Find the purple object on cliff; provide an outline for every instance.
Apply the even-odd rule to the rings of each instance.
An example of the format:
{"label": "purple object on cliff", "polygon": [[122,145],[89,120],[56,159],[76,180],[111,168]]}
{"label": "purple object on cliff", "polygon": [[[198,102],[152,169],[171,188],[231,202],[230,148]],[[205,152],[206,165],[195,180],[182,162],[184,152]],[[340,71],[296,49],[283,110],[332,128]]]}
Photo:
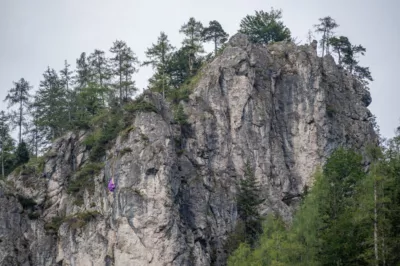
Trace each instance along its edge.
{"label": "purple object on cliff", "polygon": [[115,189],[115,185],[112,180],[111,178],[108,184],[108,188],[110,192],[113,192]]}

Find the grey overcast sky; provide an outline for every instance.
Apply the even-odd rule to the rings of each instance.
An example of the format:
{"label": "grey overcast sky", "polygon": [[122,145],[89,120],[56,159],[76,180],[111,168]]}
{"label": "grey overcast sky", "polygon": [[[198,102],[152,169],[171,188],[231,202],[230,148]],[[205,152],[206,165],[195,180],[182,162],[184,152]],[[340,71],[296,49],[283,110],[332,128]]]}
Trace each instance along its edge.
{"label": "grey overcast sky", "polygon": [[[284,22],[298,39],[305,41],[308,30],[318,22],[318,18],[329,15],[335,19],[340,26],[337,30],[337,34],[348,36],[353,44],[362,44],[367,50],[366,56],[360,59],[360,65],[369,66],[375,81],[370,85],[373,101],[369,109],[377,116],[383,137],[393,137],[395,127],[400,126],[400,91],[398,87],[398,67],[400,60],[400,0],[338,0],[332,1],[312,0],[188,0],[0,0],[0,109],[6,109],[6,104],[2,101],[15,81],[23,77],[31,83],[36,91],[43,73],[47,66],[60,70],[66,58],[73,67],[81,52],[91,53],[95,49],[108,51],[114,40],[125,40],[141,60],[145,59],[144,50],[156,41],[160,31],[165,31],[174,46],[179,47],[182,39],[178,29],[192,16],[206,25],[211,20],[218,20],[230,35],[237,32],[241,19],[248,14],[254,14],[254,10],[282,9]],[[141,89],[147,86],[147,80],[152,74],[152,68],[142,68],[135,78],[137,86]]]}

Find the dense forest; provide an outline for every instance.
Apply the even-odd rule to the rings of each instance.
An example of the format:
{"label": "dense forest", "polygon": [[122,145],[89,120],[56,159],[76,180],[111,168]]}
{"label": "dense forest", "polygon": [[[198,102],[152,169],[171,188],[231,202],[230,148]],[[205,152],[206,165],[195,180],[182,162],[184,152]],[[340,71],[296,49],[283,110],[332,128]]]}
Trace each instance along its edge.
{"label": "dense forest", "polygon": [[[107,53],[97,49],[90,53],[82,52],[76,60],[75,71],[67,61],[59,72],[49,67],[44,72],[39,88],[32,94],[32,86],[23,78],[15,82],[4,100],[13,112],[0,111],[0,135],[1,177],[4,178],[14,170],[33,165],[41,165],[51,142],[70,131],[82,131],[90,132],[84,143],[90,151],[90,161],[94,164],[104,159],[105,152],[119,134],[129,131],[132,114],[139,111],[156,111],[154,106],[143,100],[143,95],[136,95],[134,76],[140,67],[148,65],[153,66],[154,74],[149,80],[148,90],[159,94],[173,106],[175,122],[183,127],[187,122],[187,117],[180,103],[187,99],[199,78],[199,71],[224,50],[229,36],[218,21],[214,20],[205,26],[195,18],[191,18],[178,30],[184,37],[180,48],[173,47],[165,32],[161,32],[145,53],[146,60],[141,63],[133,50],[123,40],[115,40]],[[387,141],[381,141],[381,147],[369,147],[367,154],[369,164],[365,165],[362,156],[353,151],[340,148],[329,158],[325,166],[315,174],[314,186],[304,193],[302,204],[290,223],[272,214],[262,218],[257,208],[263,201],[259,196],[257,183],[251,169],[247,167],[237,197],[239,219],[236,228],[227,241],[226,248],[230,255],[228,265],[395,265],[400,262],[400,257],[396,252],[400,247],[400,228],[396,222],[400,212],[400,130],[397,136]],[[332,55],[340,67],[355,77],[367,87],[369,81],[373,81],[369,68],[360,66],[357,58],[367,52],[363,46],[352,44],[347,36],[335,36],[335,29],[339,26],[333,18],[328,16],[320,19],[309,32],[306,44],[314,43],[314,33],[319,36],[319,52],[321,56]],[[281,10],[272,9],[268,11],[257,11],[241,20],[239,32],[248,35],[252,42],[261,45],[277,42],[299,43],[284,24]],[[206,53],[203,46],[207,42],[213,43],[213,51]],[[18,130],[18,139],[14,140],[11,135],[12,130]]]}

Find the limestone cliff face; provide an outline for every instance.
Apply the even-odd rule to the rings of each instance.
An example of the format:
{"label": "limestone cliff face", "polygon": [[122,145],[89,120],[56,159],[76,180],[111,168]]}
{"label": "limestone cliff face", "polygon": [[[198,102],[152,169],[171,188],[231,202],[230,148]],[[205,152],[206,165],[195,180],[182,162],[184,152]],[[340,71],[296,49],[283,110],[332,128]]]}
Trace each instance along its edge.
{"label": "limestone cliff face", "polygon": [[[70,133],[54,143],[45,164],[45,171],[49,173],[48,178],[40,178],[32,174],[11,175],[6,183],[0,180],[0,265],[223,265],[225,258],[223,245],[228,233],[234,228],[237,217],[235,198],[238,181],[242,178],[244,165],[248,159],[263,189],[263,196],[267,199],[261,210],[264,214],[274,211],[289,219],[300,194],[311,181],[310,177],[317,166],[321,165],[334,148],[341,145],[362,150],[367,143],[377,141],[370,121],[371,115],[367,107],[371,101],[369,92],[356,80],[337,66],[332,57],[318,58],[315,49],[308,45],[298,46],[288,43],[278,43],[264,47],[251,44],[243,34],[233,36],[224,52],[202,70],[200,79],[188,101],[182,103],[190,125],[182,128],[174,122],[171,110],[159,95],[147,93],[145,99],[156,106],[158,112],[142,112],[132,118],[132,130],[125,136],[118,137],[115,146],[107,152],[110,159],[117,149],[122,150],[120,159],[106,161],[104,166],[93,178],[93,182],[85,191],[82,202],[78,205],[75,197],[67,192],[68,183],[75,179],[75,171],[87,162],[88,152],[82,142],[86,133]],[[117,191],[109,194],[105,183],[114,165],[116,172]],[[35,201],[34,206],[21,206],[21,196]]]}

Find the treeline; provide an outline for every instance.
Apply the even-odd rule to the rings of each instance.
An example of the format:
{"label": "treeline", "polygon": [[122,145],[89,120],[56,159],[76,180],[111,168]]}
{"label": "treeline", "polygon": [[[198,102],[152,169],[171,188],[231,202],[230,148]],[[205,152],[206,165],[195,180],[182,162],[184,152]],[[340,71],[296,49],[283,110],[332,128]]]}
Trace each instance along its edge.
{"label": "treeline", "polygon": [[[16,107],[16,111],[0,113],[0,143],[2,163],[2,176],[7,175],[14,168],[26,162],[17,158],[15,141],[11,137],[10,133],[14,128],[18,128],[18,146],[35,158],[42,153],[51,141],[71,130],[95,130],[99,124],[116,119],[121,121],[121,113],[126,109],[136,109],[125,105],[132,104],[132,97],[137,91],[133,77],[138,70],[140,66],[151,65],[155,71],[154,75],[149,81],[149,90],[162,93],[163,97],[174,102],[178,102],[187,97],[190,80],[206,60],[211,58],[212,54],[204,55],[203,42],[213,42],[215,56],[228,36],[218,21],[210,21],[209,26],[205,27],[200,22],[191,17],[188,22],[181,27],[180,31],[184,36],[181,49],[175,49],[170,43],[166,34],[162,31],[155,44],[148,48],[145,54],[147,59],[141,63],[126,42],[119,40],[114,42],[108,53],[97,49],[90,54],[82,53],[76,61],[76,69],[72,69],[70,64],[66,61],[63,69],[59,71],[48,67],[43,74],[39,87],[32,96],[30,83],[22,78],[10,89],[4,101],[8,103],[8,107]],[[117,133],[113,131],[109,136],[98,137],[108,141]],[[123,129],[123,125],[112,125],[119,130]]]}
{"label": "treeline", "polygon": [[[98,146],[103,146],[115,137],[117,131],[126,126],[120,115],[127,109],[133,110],[139,107],[127,107],[126,104],[133,105],[132,97],[137,91],[133,77],[141,66],[151,65],[155,72],[149,80],[148,90],[161,93],[164,98],[172,103],[178,120],[183,123],[184,114],[179,102],[188,98],[199,70],[206,63],[223,51],[228,35],[218,21],[213,20],[206,26],[194,18],[190,18],[188,22],[182,25],[179,31],[184,37],[180,48],[176,49],[170,42],[167,35],[163,32],[145,53],[146,60],[139,62],[138,58],[125,41],[116,40],[107,52],[96,49],[90,54],[82,53],[76,61],[75,70],[66,60],[63,68],[59,71],[49,67],[44,72],[38,89],[31,95],[32,87],[23,77],[13,85],[5,99],[9,107],[16,109],[10,113],[0,112],[0,148],[2,176],[8,175],[12,169],[25,162],[27,153],[32,157],[38,157],[53,140],[69,131],[80,130],[96,130],[100,128],[115,128],[104,136],[105,132],[97,134]],[[339,64],[343,64],[349,72],[353,73],[362,80],[372,80],[368,68],[359,67],[355,56],[365,53],[365,47],[352,45],[344,36],[335,37],[332,30],[337,26],[333,19],[326,17],[316,27],[317,33],[322,33],[321,45],[323,53],[331,53],[330,49],[339,56]],[[242,19],[239,31],[248,35],[254,43],[267,44],[271,42],[286,41],[294,42],[290,31],[282,22],[282,11],[272,9],[268,12],[259,11]],[[206,54],[203,46],[205,42],[211,42],[214,48],[212,53]],[[14,128],[18,128],[18,146],[13,139],[10,133]],[[24,159],[18,158],[17,150],[23,155]]]}
{"label": "treeline", "polygon": [[395,138],[390,140],[385,147],[368,147],[367,156],[371,164],[367,166],[363,164],[361,155],[351,150],[339,148],[330,157],[322,170],[317,171],[312,189],[306,193],[305,197],[291,224],[284,223],[277,215],[270,214],[264,219],[262,233],[258,234],[257,241],[245,239],[229,258],[228,265],[232,266],[273,265],[398,265],[400,261],[400,227],[398,223],[400,216],[400,130]]}

